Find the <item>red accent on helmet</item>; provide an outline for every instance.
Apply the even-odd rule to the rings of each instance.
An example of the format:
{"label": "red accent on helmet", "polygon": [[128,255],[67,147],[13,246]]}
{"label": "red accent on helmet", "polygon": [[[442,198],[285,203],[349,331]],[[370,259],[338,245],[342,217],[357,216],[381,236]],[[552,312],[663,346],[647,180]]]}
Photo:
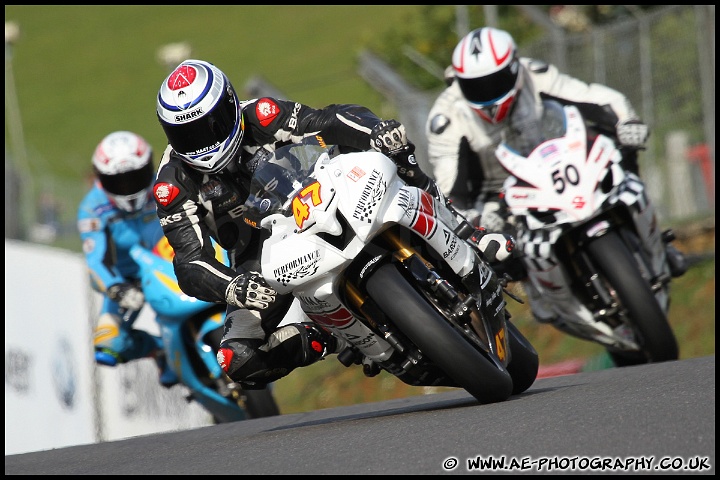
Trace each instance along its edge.
{"label": "red accent on helmet", "polygon": [[154,186],[153,190],[155,199],[160,204],[166,207],[176,198],[180,191],[177,187],[169,183],[163,182],[159,182]]}
{"label": "red accent on helmet", "polygon": [[488,34],[488,38],[492,54],[495,61],[498,66],[502,65],[508,58],[512,53],[512,46],[510,45],[507,46],[507,50],[501,57],[497,54],[492,35],[492,29]]}
{"label": "red accent on helmet", "polygon": [[272,100],[268,98],[261,98],[256,104],[256,114],[260,123],[263,127],[267,127],[280,113],[280,109],[278,105]]}
{"label": "red accent on helmet", "polygon": [[197,71],[194,67],[186,65],[181,65],[168,77],[167,84],[172,91],[187,87],[193,83],[197,75]]}
{"label": "red accent on helmet", "polygon": [[461,46],[456,48],[460,48],[462,52],[458,57],[458,62],[453,64],[453,68],[454,68],[456,72],[461,74],[465,72],[465,43],[469,40],[469,36],[465,36],[460,43]]}
{"label": "red accent on helmet", "polygon": [[471,106],[473,110],[480,118],[489,123],[498,124],[507,118],[516,99],[517,95],[517,90],[514,90],[511,94],[500,100],[499,103],[483,108],[475,108]]}

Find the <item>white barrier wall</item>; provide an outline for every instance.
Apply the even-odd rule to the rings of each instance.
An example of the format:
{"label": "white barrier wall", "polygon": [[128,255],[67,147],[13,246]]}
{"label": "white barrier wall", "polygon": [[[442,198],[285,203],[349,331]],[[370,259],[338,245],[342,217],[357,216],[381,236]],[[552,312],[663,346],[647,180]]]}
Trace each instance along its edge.
{"label": "white barrier wall", "polygon": [[[153,360],[144,359],[113,367],[95,365],[92,344],[92,333],[102,297],[90,288],[84,259],[81,254],[39,245],[5,239],[5,455],[22,453],[115,440],[141,435],[201,427],[211,424],[211,417],[199,404],[185,400],[190,391],[182,384],[165,390],[158,382],[158,370]],[[160,333],[151,310],[146,305],[134,326],[154,334]],[[308,321],[296,301],[283,323],[295,321]]]}
{"label": "white barrier wall", "polygon": [[[161,387],[157,380],[157,368],[152,360],[146,359],[115,367],[96,366],[93,358],[92,327],[99,306],[100,296],[90,290],[82,254],[5,239],[5,455],[29,452],[119,439],[134,436],[210,425],[210,417],[198,404],[184,401],[188,391],[185,386],[178,385],[168,390]],[[136,325],[141,328],[157,333],[151,310],[146,307]]]}
{"label": "white barrier wall", "polygon": [[[153,359],[143,359],[112,367],[97,365],[95,379],[96,388],[95,393],[99,419],[97,434],[98,441],[113,440],[146,434],[188,429],[212,424],[212,418],[199,404],[185,400],[190,391],[184,385],[176,385],[169,389],[163,388],[158,382],[159,371]],[[133,326],[159,336],[159,328],[154,320],[153,311],[146,306]],[[98,306],[91,308],[91,312],[98,312],[102,296],[94,293],[93,302]]]}
{"label": "white barrier wall", "polygon": [[92,378],[93,374],[90,328],[88,321],[88,288],[80,256],[61,251],[44,249],[5,239],[5,454],[42,450],[64,446],[93,443],[95,439],[95,421]]}

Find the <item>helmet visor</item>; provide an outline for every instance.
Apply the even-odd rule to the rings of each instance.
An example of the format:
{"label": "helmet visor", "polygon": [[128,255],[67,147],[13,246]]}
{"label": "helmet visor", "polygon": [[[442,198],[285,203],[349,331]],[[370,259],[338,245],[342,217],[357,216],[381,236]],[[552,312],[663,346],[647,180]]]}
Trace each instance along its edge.
{"label": "helmet visor", "polygon": [[96,170],[96,174],[102,186],[103,190],[110,194],[124,196],[137,194],[145,189],[149,188],[154,176],[154,169],[151,161],[140,169],[122,173],[109,175],[110,174],[102,174]]}
{"label": "helmet visor", "polygon": [[508,93],[515,88],[519,73],[519,63],[517,59],[513,59],[506,67],[492,74],[477,78],[468,78],[456,77],[463,95],[468,102],[472,103],[474,107],[482,107],[491,105],[503,99]]}
{"label": "helmet visor", "polygon": [[[226,91],[213,109],[209,112],[201,112],[201,116],[187,123],[173,124],[161,121],[164,130],[170,144],[176,152],[192,157],[199,156],[210,153],[236,134],[237,129],[242,129],[239,107],[235,98]],[[185,114],[180,112],[174,115],[178,120]]]}
{"label": "helmet visor", "polygon": [[149,187],[141,191],[131,195],[116,195],[108,193],[107,196],[116,206],[118,208],[124,211],[132,213],[140,210],[147,204],[149,197],[150,187]]}

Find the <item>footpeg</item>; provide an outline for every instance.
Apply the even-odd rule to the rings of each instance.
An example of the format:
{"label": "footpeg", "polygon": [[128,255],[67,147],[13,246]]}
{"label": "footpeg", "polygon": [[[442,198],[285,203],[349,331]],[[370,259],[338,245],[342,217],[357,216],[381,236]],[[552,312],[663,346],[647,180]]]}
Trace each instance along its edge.
{"label": "footpeg", "polygon": [[664,231],[663,230],[661,237],[664,243],[668,244],[676,239],[676,237],[673,230],[669,229]]}
{"label": "footpeg", "polygon": [[364,375],[369,378],[374,377],[379,374],[381,370],[380,366],[373,361],[365,357],[362,361],[362,366]]}
{"label": "footpeg", "polygon": [[338,354],[337,358],[340,363],[346,367],[349,367],[354,364],[359,365],[362,360],[362,355],[356,348],[352,347],[347,347]]}
{"label": "footpeg", "polygon": [[675,278],[682,276],[686,272],[688,268],[688,264],[687,260],[683,254],[673,246],[667,243],[666,248],[666,257],[670,272],[671,276]]}

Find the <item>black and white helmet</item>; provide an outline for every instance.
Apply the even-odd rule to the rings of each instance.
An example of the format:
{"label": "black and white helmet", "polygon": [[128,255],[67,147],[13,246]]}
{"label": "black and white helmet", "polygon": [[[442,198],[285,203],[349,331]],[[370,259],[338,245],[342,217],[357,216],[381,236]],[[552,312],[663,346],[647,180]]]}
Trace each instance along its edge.
{"label": "black and white helmet", "polygon": [[205,173],[216,173],[228,165],[238,152],[243,135],[244,127],[241,108],[234,88],[223,72],[209,62],[189,59],[182,62],[174,70],[162,83],[157,98],[157,115],[171,146],[182,159],[194,168]]}
{"label": "black and white helmet", "polygon": [[145,139],[134,133],[127,131],[116,131],[103,138],[96,148],[92,158],[93,170],[108,198],[119,208],[127,212],[134,212],[143,208],[149,199],[152,183],[154,179],[153,154],[152,149]]}

